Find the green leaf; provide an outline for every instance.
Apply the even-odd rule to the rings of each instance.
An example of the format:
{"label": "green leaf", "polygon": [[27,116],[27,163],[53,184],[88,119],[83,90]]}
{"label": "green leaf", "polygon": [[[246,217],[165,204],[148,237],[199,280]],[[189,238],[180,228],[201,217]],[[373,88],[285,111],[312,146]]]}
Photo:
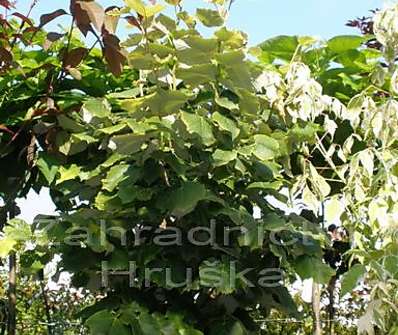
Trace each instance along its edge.
{"label": "green leaf", "polygon": [[250,184],[247,188],[248,189],[261,189],[268,190],[266,189],[276,190],[280,189],[283,185],[283,183],[279,181],[274,181],[276,182],[255,182]]}
{"label": "green leaf", "polygon": [[95,119],[101,119],[109,117],[111,113],[111,107],[107,100],[105,99],[97,98],[93,98],[88,100],[83,104],[82,109],[83,118],[86,123],[90,123]]}
{"label": "green leaf", "polygon": [[54,180],[59,168],[59,162],[52,156],[46,154],[40,151],[39,156],[39,157],[36,162],[36,165],[47,181],[49,185],[50,184],[54,181]]}
{"label": "green leaf", "polygon": [[134,88],[126,90],[120,92],[116,92],[108,94],[107,97],[117,99],[129,99],[138,97],[140,94],[140,89],[138,88]]}
{"label": "green leaf", "polygon": [[130,53],[128,57],[129,65],[134,68],[136,69],[143,70],[150,70],[154,67],[156,62],[155,57],[148,53],[146,53],[142,50],[138,49]]}
{"label": "green leaf", "polygon": [[129,329],[118,319],[114,319],[114,320],[109,330],[108,335],[131,335],[131,333]]}
{"label": "green leaf", "polygon": [[55,143],[57,148],[59,152],[67,156],[71,156],[86,150],[87,146],[86,142],[74,137],[74,135],[78,135],[76,134],[69,134],[63,131],[62,132],[58,132]]}
{"label": "green leaf", "polygon": [[185,112],[181,112],[181,119],[185,125],[187,129],[188,133],[198,135],[204,145],[209,146],[215,143],[215,139],[213,134],[211,125],[208,123],[204,117],[199,115]]}
{"label": "green leaf", "polygon": [[120,189],[118,193],[119,198],[121,199],[123,204],[125,204],[135,201],[133,200],[143,201],[147,201],[151,199],[153,195],[154,191],[152,189],[148,189],[137,186],[126,182],[130,180],[127,180],[127,181],[121,184]]}
{"label": "green leaf", "polygon": [[225,71],[224,78],[224,83],[231,88],[236,91],[240,89],[252,91],[254,86],[250,68],[248,63],[245,60],[246,55],[243,51],[239,50],[235,51],[225,52],[217,55],[216,60],[223,66]]}
{"label": "green leaf", "polygon": [[119,132],[127,127],[127,125],[125,124],[118,124],[116,125],[104,128],[99,129],[100,132],[103,133],[108,134],[106,135],[111,135],[115,133]]}
{"label": "green leaf", "polygon": [[276,37],[269,39],[260,44],[259,46],[261,50],[272,57],[278,58],[286,61],[290,61],[293,57],[294,54],[299,46],[299,42],[297,36],[289,36],[281,35]]}
{"label": "green leaf", "polygon": [[232,263],[227,261],[226,262],[222,262],[218,260],[213,261],[209,260],[204,262],[200,265],[199,269],[200,285],[206,287],[211,287],[216,289],[216,291],[225,294],[230,294],[234,292],[237,288],[238,283],[231,272],[230,268]]}
{"label": "green leaf", "polygon": [[194,65],[189,68],[181,68],[177,69],[176,74],[177,78],[181,79],[184,83],[188,85],[197,86],[201,84],[208,83],[216,80],[217,69],[215,65],[211,64],[197,64],[199,65]]}
{"label": "green leaf", "polygon": [[330,50],[336,53],[341,53],[350,50],[359,48],[361,45],[365,40],[363,37],[355,35],[340,35],[342,36],[338,36],[334,37],[327,42],[327,45]]}
{"label": "green leaf", "polygon": [[190,15],[187,11],[180,11],[179,13],[178,11],[177,17],[185,23],[190,29],[194,29],[197,23],[194,17]]}
{"label": "green leaf", "polygon": [[269,136],[265,135],[255,135],[254,138],[255,144],[253,153],[258,159],[263,160],[271,160],[277,157],[279,153],[279,145],[278,141]]}
{"label": "green leaf", "polygon": [[232,31],[228,30],[224,27],[223,27],[216,32],[215,31],[215,35],[218,39],[220,41],[224,43],[232,49],[237,49],[243,47],[247,42],[248,36],[244,33],[240,31]]}
{"label": "green leaf", "polygon": [[263,218],[264,226],[265,229],[269,231],[273,231],[275,232],[280,231],[286,229],[287,225],[287,224],[286,220],[282,217],[274,213],[270,213]]}
{"label": "green leaf", "polygon": [[197,205],[199,201],[212,199],[211,195],[202,184],[194,182],[184,182],[182,186],[178,189],[170,193],[167,197],[168,206],[171,210],[172,215],[174,215],[178,217],[182,217],[187,214],[193,211]]}
{"label": "green leaf", "polygon": [[361,264],[355,264],[348,272],[343,275],[341,282],[341,289],[340,296],[342,297],[353,290],[357,286],[359,282],[366,272],[366,267]]}
{"label": "green leaf", "polygon": [[114,319],[114,317],[109,310],[101,310],[88,318],[86,322],[87,326],[89,327],[90,333],[92,335],[109,335],[109,330],[111,329]]}
{"label": "green leaf", "polygon": [[148,313],[145,313],[140,316],[139,323],[143,335],[160,334],[161,334],[161,331],[159,323],[156,318],[152,315]]}
{"label": "green leaf", "polygon": [[220,106],[231,111],[235,111],[239,110],[239,106],[240,105],[236,104],[227,98],[225,97],[217,97],[215,100],[216,104]]}
{"label": "green leaf", "polygon": [[212,119],[217,123],[220,129],[220,130],[228,132],[232,135],[232,140],[234,140],[238,137],[240,133],[240,129],[237,126],[235,122],[231,119],[217,112],[212,115]]}
{"label": "green leaf", "polygon": [[302,199],[303,197],[304,204],[310,208],[314,213],[317,213],[319,209],[320,203],[317,198],[310,189],[307,184],[306,184],[303,190]]}
{"label": "green leaf", "polygon": [[13,219],[8,222],[8,224],[4,227],[4,231],[6,238],[10,238],[18,242],[23,242],[28,241],[32,239],[32,232],[31,227],[28,223],[23,220],[19,219]]}
{"label": "green leaf", "polygon": [[245,328],[240,321],[234,320],[233,320],[229,322],[225,322],[218,324],[214,325],[210,331],[209,335],[247,335],[249,334]]}
{"label": "green leaf", "polygon": [[235,225],[240,226],[244,228],[241,235],[238,240],[240,246],[247,246],[251,248],[251,250],[257,249],[263,246],[263,237],[261,226],[261,222],[256,221],[252,215],[243,207],[236,209],[230,208],[221,210],[219,214],[225,215],[229,217]]}
{"label": "green leaf", "polygon": [[180,109],[186,103],[190,97],[184,93],[180,91],[171,91],[167,90],[159,89],[156,93],[148,99],[145,103],[151,110],[151,115],[161,116],[165,116],[177,113]]}
{"label": "green leaf", "polygon": [[98,139],[94,137],[84,133],[79,133],[77,134],[73,134],[71,135],[71,139],[73,143],[84,142],[88,143],[86,144],[94,143],[98,141]]}
{"label": "green leaf", "polygon": [[237,153],[234,151],[226,151],[218,149],[216,149],[212,156],[214,160],[214,166],[218,167],[221,166],[225,165],[233,161],[237,158]]}
{"label": "green leaf", "polygon": [[0,240],[0,258],[4,258],[8,256],[10,252],[14,249],[14,247],[17,243],[18,242],[10,238],[7,237]]}
{"label": "green leaf", "polygon": [[345,208],[344,207],[342,200],[340,200],[335,197],[334,196],[331,200],[326,202],[325,209],[325,218],[327,222],[332,222],[340,218],[340,217],[343,213]]}
{"label": "green leaf", "polygon": [[319,196],[320,196],[321,200],[325,199],[330,193],[331,192],[331,188],[324,178],[320,175],[312,164],[309,165],[310,169],[311,181]]}
{"label": "green leaf", "polygon": [[214,38],[205,38],[199,35],[193,35],[191,36],[190,36],[184,40],[188,45],[191,48],[198,52],[199,52],[210,55],[218,51],[218,40]]}
{"label": "green leaf", "polygon": [[389,256],[384,257],[383,261],[383,265],[384,267],[389,273],[392,278],[396,277],[396,276],[398,273],[398,256],[393,255],[389,255]]}
{"label": "green leaf", "polygon": [[61,128],[63,128],[63,129],[73,133],[75,132],[79,132],[84,131],[84,127],[71,118],[62,114],[58,116],[57,117],[57,121]]}
{"label": "green leaf", "polygon": [[370,179],[373,175],[374,169],[374,157],[373,153],[369,150],[362,150],[358,155],[361,163],[367,172]]}
{"label": "green leaf", "polygon": [[214,10],[206,9],[197,9],[196,14],[197,18],[207,27],[212,27],[221,26],[224,24],[224,20],[221,16],[218,11]]}
{"label": "green leaf", "polygon": [[109,144],[109,148],[113,150],[117,153],[124,155],[127,155],[135,153],[141,150],[142,145],[144,144],[147,138],[143,135],[127,134],[125,135],[117,135],[112,137]]}
{"label": "green leaf", "polygon": [[335,275],[335,271],[332,269],[318,258],[311,256],[300,256],[293,264],[295,269],[297,273],[303,280],[311,278],[317,283],[322,284],[327,284],[332,276]]}
{"label": "green leaf", "polygon": [[57,185],[69,180],[72,180],[79,176],[81,172],[81,167],[80,167],[75,164],[73,164],[67,167],[61,166],[59,170],[60,177],[56,180],[56,183]]}
{"label": "green leaf", "polygon": [[129,165],[125,164],[121,164],[119,165],[113,166],[108,172],[106,176],[107,177],[102,180],[103,185],[103,189],[104,189],[110,192],[113,192],[114,190],[120,183],[122,181],[127,177],[126,173],[129,168]]}
{"label": "green leaf", "polygon": [[258,115],[260,108],[260,104],[257,96],[249,91],[245,89],[241,89],[238,93],[239,97],[239,109],[241,113],[245,113],[254,115]]}
{"label": "green leaf", "polygon": [[162,11],[162,10],[166,7],[160,4],[156,4],[152,6],[146,6],[142,0],[125,0],[127,6],[134,10],[143,17],[145,18],[149,18],[154,16]]}

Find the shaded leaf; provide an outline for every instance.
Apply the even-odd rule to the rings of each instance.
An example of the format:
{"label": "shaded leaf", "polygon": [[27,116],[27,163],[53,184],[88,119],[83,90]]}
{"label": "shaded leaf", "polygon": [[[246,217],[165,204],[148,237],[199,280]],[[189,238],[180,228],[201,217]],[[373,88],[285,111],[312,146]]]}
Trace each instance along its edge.
{"label": "shaded leaf", "polygon": [[131,332],[128,327],[127,327],[118,319],[114,319],[114,320],[109,330],[108,335],[131,335]]}
{"label": "shaded leaf", "polygon": [[178,217],[182,217],[187,214],[194,210],[199,201],[212,199],[211,195],[202,184],[194,182],[184,182],[182,186],[169,194],[167,202],[172,214]]}
{"label": "shaded leaf", "polygon": [[316,283],[323,284],[327,284],[332,276],[335,275],[335,271],[328,266],[319,259],[315,257],[309,256],[301,256],[294,262],[294,267],[299,276],[300,276],[302,280],[312,278]]}
{"label": "shaded leaf", "polygon": [[366,267],[361,264],[355,264],[354,266],[350,268],[350,270],[343,275],[341,283],[341,289],[340,296],[342,297],[348,293],[355,289],[359,282],[366,272]]}
{"label": "shaded leaf", "polygon": [[104,309],[94,314],[87,319],[86,323],[90,330],[90,334],[95,335],[108,335],[111,328],[114,320],[114,316],[112,315],[110,311]]}

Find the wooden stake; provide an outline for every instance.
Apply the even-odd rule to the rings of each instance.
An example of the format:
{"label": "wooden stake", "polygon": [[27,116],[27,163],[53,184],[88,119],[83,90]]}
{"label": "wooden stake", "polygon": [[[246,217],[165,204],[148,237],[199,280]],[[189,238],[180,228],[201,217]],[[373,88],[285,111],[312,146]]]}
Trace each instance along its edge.
{"label": "wooden stake", "polygon": [[[15,252],[12,252],[9,256],[9,278],[8,301],[8,312],[7,335],[16,335],[16,303],[17,301],[16,292],[17,278],[16,280],[17,265],[17,261]],[[15,203],[11,205],[9,212],[9,220],[15,218],[16,214],[16,205]]]}

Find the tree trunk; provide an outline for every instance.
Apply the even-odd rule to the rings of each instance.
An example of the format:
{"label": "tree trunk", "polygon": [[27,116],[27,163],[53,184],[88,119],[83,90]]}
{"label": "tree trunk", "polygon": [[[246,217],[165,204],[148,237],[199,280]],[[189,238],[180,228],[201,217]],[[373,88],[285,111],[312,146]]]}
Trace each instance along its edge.
{"label": "tree trunk", "polygon": [[331,279],[328,286],[329,304],[328,309],[328,329],[329,335],[334,335],[334,321],[335,313],[334,302],[335,304],[334,298],[336,283],[337,278],[335,276],[331,278]]}
{"label": "tree trunk", "polygon": [[321,298],[321,288],[320,284],[313,282],[312,293],[312,303],[313,323],[313,334],[316,335],[322,335],[321,314],[320,302]]}
{"label": "tree trunk", "polygon": [[48,300],[47,293],[45,289],[44,278],[44,274],[42,279],[41,277],[40,280],[40,285],[42,293],[43,300],[45,308],[46,315],[48,326],[47,324],[48,335],[52,335],[53,334],[52,327],[51,313],[50,306]]}

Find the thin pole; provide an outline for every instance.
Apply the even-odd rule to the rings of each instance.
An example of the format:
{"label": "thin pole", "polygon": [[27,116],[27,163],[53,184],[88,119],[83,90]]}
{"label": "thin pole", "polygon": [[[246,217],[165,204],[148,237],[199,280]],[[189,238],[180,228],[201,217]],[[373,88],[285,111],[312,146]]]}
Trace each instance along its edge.
{"label": "thin pole", "polygon": [[[9,278],[8,301],[8,314],[7,335],[16,335],[16,304],[17,300],[16,293],[16,289],[17,281],[16,276],[17,268],[16,270],[17,265],[16,254],[15,252],[11,252],[9,256]],[[9,220],[15,218],[16,214],[16,204],[12,203],[10,207],[9,214]]]}

